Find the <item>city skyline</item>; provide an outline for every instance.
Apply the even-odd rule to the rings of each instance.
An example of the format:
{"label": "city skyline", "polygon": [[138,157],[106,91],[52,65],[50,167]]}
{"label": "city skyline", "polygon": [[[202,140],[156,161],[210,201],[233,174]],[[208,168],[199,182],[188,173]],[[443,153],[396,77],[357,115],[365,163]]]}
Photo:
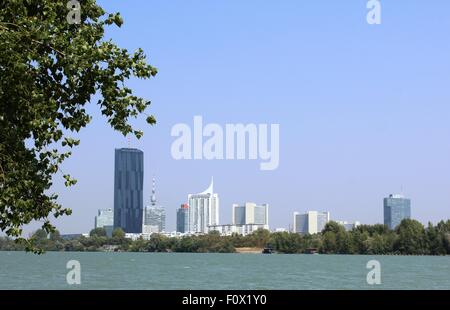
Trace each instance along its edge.
{"label": "city skyline", "polygon": [[[166,212],[164,207],[157,205],[156,190],[156,181],[154,175],[152,181],[152,190],[150,200],[150,205],[144,207],[142,198],[142,226],[141,231],[132,231],[119,223],[128,223],[134,219],[127,218],[129,212],[125,209],[130,209],[130,203],[134,200],[129,198],[137,192],[136,198],[143,193],[141,185],[145,176],[143,164],[144,151],[133,148],[123,148],[115,150],[115,177],[114,181],[115,187],[114,196],[115,206],[114,210],[108,209],[99,209],[98,214],[95,218],[95,228],[105,228],[110,236],[112,231],[110,222],[114,222],[114,228],[121,228],[127,233],[137,234],[170,233],[166,228]],[[214,177],[211,177],[211,183],[205,191],[197,194],[188,194],[188,204],[182,204],[180,208],[176,210],[176,229],[172,232],[189,234],[206,233],[215,230],[224,234],[236,232],[243,234],[250,233],[256,229],[263,228],[269,230],[269,204],[258,205],[249,201],[241,205],[232,203],[232,224],[222,224],[219,216],[220,212],[219,195],[214,192]],[[294,233],[309,234],[319,234],[331,220],[336,222],[350,230],[360,225],[359,220],[352,223],[331,219],[330,212],[308,211],[302,214],[296,211],[293,214],[292,229],[287,228]],[[389,197],[383,199],[383,210],[384,224],[390,229],[394,229],[400,224],[402,220],[411,218],[411,201],[402,194],[390,194]],[[124,213],[126,214],[117,220],[111,215]],[[286,226],[274,229],[286,229]],[[291,223],[287,226],[291,228]]]}
{"label": "city skyline", "polygon": [[153,177],[152,184],[152,194],[150,198],[150,205],[147,205],[144,209],[143,227],[142,232],[145,233],[157,233],[166,231],[166,211],[164,207],[160,205],[157,205],[156,190],[156,182],[155,177]]}
{"label": "city skyline", "polygon": [[[130,207],[130,202],[134,201],[127,196],[134,196],[134,191],[138,191],[136,197],[142,194],[143,189],[140,185],[145,177],[145,172],[142,164],[144,155],[144,151],[134,148],[115,149],[115,189],[114,193],[115,209],[99,209],[98,214],[95,218],[95,228],[105,228],[110,236],[112,231],[111,223],[114,223],[114,228],[122,228],[127,233],[136,234],[171,233],[166,228],[166,211],[164,207],[157,205],[156,190],[156,181],[154,175],[152,181],[152,190],[150,198],[150,205],[142,208],[143,217],[141,221],[142,227],[141,231],[133,231],[127,230],[119,223],[129,223],[134,221],[126,216]],[[235,233],[246,234],[261,228],[269,230],[269,205],[247,202],[242,205],[232,203],[232,224],[224,224],[220,221],[219,194],[214,192],[214,177],[211,177],[211,183],[205,191],[197,194],[188,194],[188,204],[182,204],[180,208],[176,210],[176,229],[172,232],[194,234],[200,233],[204,234],[215,230],[225,234]],[[352,223],[331,218],[329,211],[308,211],[302,214],[295,210],[293,214],[292,229],[287,228],[294,233],[309,234],[319,234],[328,222],[334,221],[345,227],[346,230],[350,230],[360,225],[359,220]],[[384,224],[390,229],[394,229],[400,224],[402,220],[411,218],[411,201],[402,194],[390,194],[389,197],[383,199],[383,210]],[[118,221],[112,215],[126,213]],[[286,229],[285,225],[271,230]],[[291,228],[291,223],[287,226]]]}
{"label": "city skyline", "polygon": [[[384,4],[385,17],[382,25],[373,27],[365,21],[365,4],[358,5],[351,1],[333,3],[286,1],[281,4],[260,4],[236,1],[207,3],[195,8],[181,1],[170,3],[136,0],[136,4],[100,2],[109,11],[120,11],[125,22],[123,28],[109,28],[106,35],[131,51],[141,46],[151,62],[160,71],[152,81],[129,80],[128,86],[152,102],[148,112],[155,115],[158,124],[148,127],[143,118],[132,122],[145,133],[141,140],[129,139],[113,131],[93,103],[85,107],[93,118],[88,127],[73,135],[82,141],[61,168],[78,180],[76,186],[66,189],[63,180],[55,178],[52,190],[59,194],[59,203],[73,210],[72,216],[58,218],[55,223],[60,231],[70,233],[89,230],[98,208],[113,208],[113,149],[119,147],[135,147],[144,151],[147,176],[158,175],[159,199],[167,208],[167,230],[175,230],[175,209],[186,200],[185,195],[207,186],[207,179],[214,174],[222,206],[245,201],[268,202],[271,206],[271,227],[286,227],[294,211],[327,210],[342,219],[370,224],[383,223],[382,198],[391,193],[404,191],[414,202],[414,218],[425,224],[450,217],[450,196],[444,194],[450,186],[450,144],[446,142],[450,133],[449,115],[450,47],[446,31],[450,26],[448,15],[449,3],[441,1],[432,6],[420,2],[404,5],[392,2]],[[205,124],[250,123],[280,124],[280,157],[278,170],[260,172],[259,161],[174,160],[171,155],[171,128],[178,123],[191,123],[194,115],[202,115]],[[151,177],[144,180],[144,197],[150,197]],[[231,214],[223,213],[221,222],[231,223]],[[25,235],[38,227],[31,226],[25,230]],[[148,19],[147,12],[161,12]],[[415,18],[421,23],[410,23]]]}

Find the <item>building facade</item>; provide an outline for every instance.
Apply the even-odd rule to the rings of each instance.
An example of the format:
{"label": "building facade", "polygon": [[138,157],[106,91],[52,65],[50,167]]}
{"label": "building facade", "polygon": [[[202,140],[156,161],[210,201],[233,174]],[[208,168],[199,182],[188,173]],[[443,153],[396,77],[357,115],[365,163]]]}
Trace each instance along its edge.
{"label": "building facade", "polygon": [[177,218],[176,227],[177,227],[176,231],[180,233],[187,233],[189,230],[189,207],[187,204],[183,204],[177,211]]}
{"label": "building facade", "polygon": [[219,198],[217,193],[214,193],[213,186],[213,180],[211,180],[211,183],[208,189],[201,193],[197,194],[192,194],[188,195],[189,215],[189,220],[188,231],[191,233],[208,233],[209,229],[208,227],[214,225],[218,225],[219,221]]}
{"label": "building facade", "polygon": [[146,206],[144,210],[144,216],[143,233],[151,234],[152,233],[158,233],[165,232],[166,228],[165,226],[166,218],[165,208],[161,206]]}
{"label": "building facade", "polygon": [[246,203],[242,206],[235,204],[233,204],[232,209],[232,225],[246,225],[250,224],[265,225],[269,226],[269,215],[268,213],[269,205],[267,204],[258,205],[254,203]]}
{"label": "building facade", "polygon": [[115,150],[115,169],[114,192],[114,228],[122,228],[127,233],[141,233],[143,220],[143,187],[144,171],[143,152],[137,149],[125,148]]}
{"label": "building facade", "polygon": [[108,209],[100,209],[98,210],[98,214],[95,218],[95,228],[102,228],[106,226],[113,226],[114,222],[114,211],[110,208]]}
{"label": "building facade", "polygon": [[104,228],[107,234],[107,236],[111,237],[112,235],[113,228],[114,222],[114,211],[110,208],[108,209],[100,209],[98,210],[98,214],[95,218],[95,228]]}
{"label": "building facade", "polygon": [[245,236],[251,234],[256,231],[260,229],[262,229],[269,230],[269,229],[268,225],[258,224],[249,224],[237,225],[231,224],[227,224],[225,225],[215,225],[209,226],[209,231],[216,231],[220,233],[221,235],[225,236],[229,236],[233,234],[237,234]]}
{"label": "building facade", "polygon": [[166,228],[166,217],[165,208],[157,205],[156,192],[155,180],[153,177],[152,186],[151,205],[145,207],[144,212],[144,216],[142,232],[145,234],[160,233],[165,232]]}
{"label": "building facade", "polygon": [[309,211],[304,214],[297,213],[299,212],[294,212],[294,232],[304,234],[316,234],[320,232],[324,229],[326,224],[330,221],[330,213],[328,212]]}
{"label": "building facade", "polygon": [[391,195],[387,198],[384,198],[384,224],[388,226],[390,229],[394,229],[400,224],[402,220],[411,218],[411,200],[406,198],[402,195]]}

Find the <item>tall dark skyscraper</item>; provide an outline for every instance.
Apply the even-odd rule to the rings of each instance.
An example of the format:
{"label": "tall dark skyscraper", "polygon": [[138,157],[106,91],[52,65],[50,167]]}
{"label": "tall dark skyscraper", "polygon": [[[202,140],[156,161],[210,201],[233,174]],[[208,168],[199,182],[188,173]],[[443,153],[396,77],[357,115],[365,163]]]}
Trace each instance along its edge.
{"label": "tall dark skyscraper", "polygon": [[143,183],[144,175],[143,152],[137,149],[125,148],[115,150],[115,170],[114,193],[114,228],[121,228],[127,233],[142,233],[143,217]]}
{"label": "tall dark skyscraper", "polygon": [[388,226],[390,229],[394,229],[400,224],[403,219],[411,219],[411,200],[406,198],[401,195],[390,195],[389,197],[384,199],[384,224]]}

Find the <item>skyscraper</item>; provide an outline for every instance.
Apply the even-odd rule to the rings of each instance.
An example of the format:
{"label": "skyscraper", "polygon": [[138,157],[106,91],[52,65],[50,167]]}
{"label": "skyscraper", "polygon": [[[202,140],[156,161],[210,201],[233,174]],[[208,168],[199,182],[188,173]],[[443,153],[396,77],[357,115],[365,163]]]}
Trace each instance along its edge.
{"label": "skyscraper", "polygon": [[165,218],[166,220],[165,208],[161,206],[157,206],[156,192],[155,185],[155,180],[154,178],[152,184],[152,188],[151,205],[144,208],[144,212],[143,233],[148,233],[146,234],[165,232]]}
{"label": "skyscraper", "polygon": [[316,234],[320,232],[324,229],[326,224],[330,221],[330,212],[325,212],[309,211],[304,214],[297,213],[299,212],[294,212],[294,232],[304,234]]}
{"label": "skyscraper", "polygon": [[95,218],[95,228],[102,228],[105,226],[113,226],[114,220],[114,211],[111,209],[100,209],[98,210],[98,214]]}
{"label": "skyscraper", "polygon": [[242,206],[235,204],[233,205],[232,222],[233,225],[242,225],[253,224],[268,225],[268,212],[269,204],[256,205],[255,203],[246,203]]}
{"label": "skyscraper", "polygon": [[143,183],[144,173],[143,152],[137,149],[125,148],[115,150],[115,170],[114,193],[114,228],[121,228],[127,233],[141,233],[143,220]]}
{"label": "skyscraper", "polygon": [[176,231],[181,233],[185,233],[188,232],[189,228],[189,207],[187,204],[183,204],[177,211],[177,227]]}
{"label": "skyscraper", "polygon": [[219,221],[219,199],[218,194],[213,192],[213,178],[209,187],[209,188],[203,192],[198,194],[192,194],[188,195],[189,215],[189,232],[194,233],[208,233],[208,226],[218,225]]}
{"label": "skyscraper", "polygon": [[100,209],[98,210],[98,214],[95,218],[95,228],[104,228],[108,236],[111,237],[112,235],[114,220],[114,212],[113,210],[109,208],[110,209]]}
{"label": "skyscraper", "polygon": [[144,216],[143,233],[158,233],[165,232],[165,208],[161,206],[146,206],[144,210]]}
{"label": "skyscraper", "polygon": [[395,195],[391,194],[388,198],[384,198],[384,224],[388,226],[390,229],[394,229],[400,224],[403,219],[411,219],[411,200],[406,198],[402,195]]}

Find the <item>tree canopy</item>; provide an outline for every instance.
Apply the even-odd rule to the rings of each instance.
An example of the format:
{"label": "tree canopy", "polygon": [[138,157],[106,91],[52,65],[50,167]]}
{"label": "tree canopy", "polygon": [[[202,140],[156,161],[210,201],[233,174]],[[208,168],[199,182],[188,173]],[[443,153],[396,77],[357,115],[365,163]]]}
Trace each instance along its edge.
{"label": "tree canopy", "polygon": [[44,0],[2,0],[0,4],[0,229],[8,235],[26,243],[28,249],[37,250],[30,241],[22,238],[22,225],[41,220],[43,229],[48,233],[55,231],[50,219],[72,214],[70,210],[57,203],[57,194],[51,192],[52,179],[56,174],[64,179],[66,187],[77,183],[66,171],[61,171],[61,163],[72,154],[69,150],[80,143],[72,135],[89,124],[92,118],[85,109],[88,103],[96,104],[112,128],[125,135],[132,134],[140,138],[143,132],[132,127],[128,121],[144,113],[149,124],[155,124],[155,117],[144,112],[151,102],[137,96],[125,85],[128,79],[134,77],[146,79],[156,75],[157,69],[146,63],[146,57],[141,48],[132,53],[105,39],[105,28],[110,25],[121,26],[123,21],[119,13],[108,13],[93,0],[82,0],[79,23],[69,23],[67,17],[70,12],[66,1]]}
{"label": "tree canopy", "polygon": [[[88,238],[82,237],[70,240],[48,237],[45,231],[39,229],[34,236],[41,247],[49,251],[109,251],[148,252],[235,253],[239,248],[250,248],[261,249],[269,244],[277,253],[295,254],[311,253],[310,249],[315,249],[324,254],[396,255],[450,255],[450,220],[440,222],[435,226],[430,223],[426,229],[419,222],[412,220],[404,220],[396,230],[383,229],[383,225],[365,225],[351,231],[345,231],[331,222],[320,234],[308,235],[285,232],[270,233],[266,230],[258,230],[246,236],[235,234],[228,236],[222,236],[217,232],[201,235],[195,235],[180,237],[168,237],[154,233],[148,241],[141,238],[133,241],[124,237],[125,233],[119,227],[115,230],[112,237],[100,236],[93,234]],[[24,250],[20,246],[9,239],[0,237],[0,250]]]}
{"label": "tree canopy", "polygon": [[107,232],[106,232],[105,228],[94,228],[96,229],[92,229],[89,234],[90,237],[95,237],[93,236],[101,237],[105,237],[107,236]]}

